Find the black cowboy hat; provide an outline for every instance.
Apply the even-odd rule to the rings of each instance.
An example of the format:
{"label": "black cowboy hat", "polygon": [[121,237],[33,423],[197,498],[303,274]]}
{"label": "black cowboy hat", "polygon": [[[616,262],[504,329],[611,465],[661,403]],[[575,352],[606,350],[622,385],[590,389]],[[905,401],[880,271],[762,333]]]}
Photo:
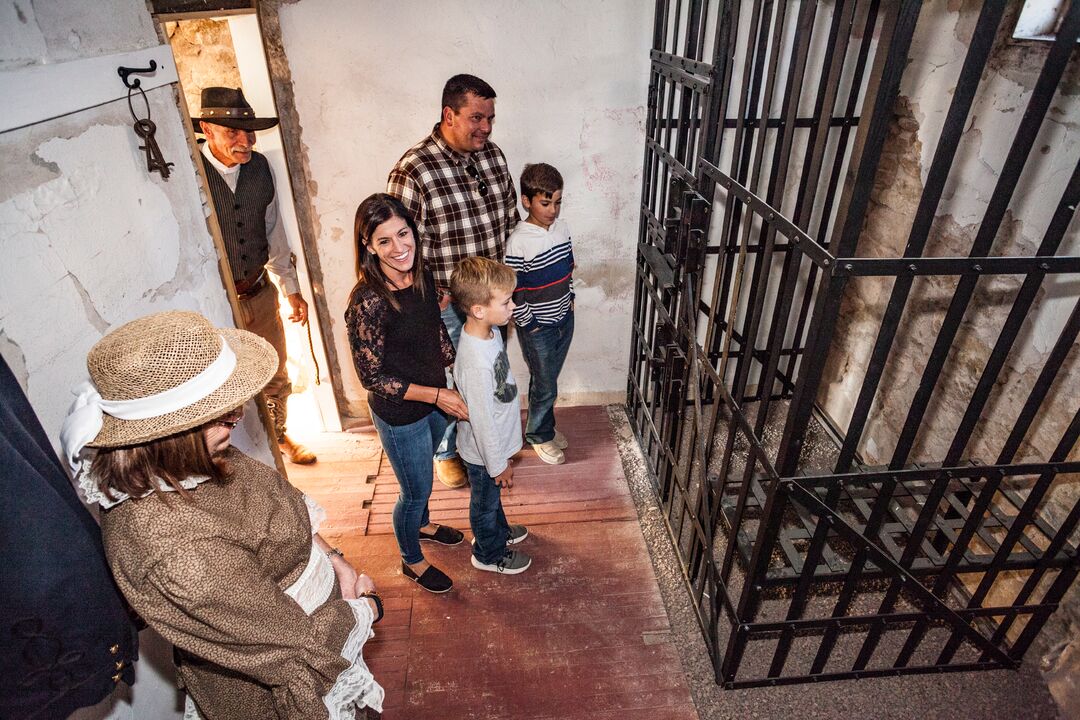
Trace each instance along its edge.
{"label": "black cowboy hat", "polygon": [[221,125],[226,127],[254,131],[269,129],[277,125],[279,121],[277,117],[263,118],[256,117],[254,111],[245,98],[240,88],[208,87],[201,91],[201,116],[191,118],[196,132],[202,132],[198,123],[203,122]]}

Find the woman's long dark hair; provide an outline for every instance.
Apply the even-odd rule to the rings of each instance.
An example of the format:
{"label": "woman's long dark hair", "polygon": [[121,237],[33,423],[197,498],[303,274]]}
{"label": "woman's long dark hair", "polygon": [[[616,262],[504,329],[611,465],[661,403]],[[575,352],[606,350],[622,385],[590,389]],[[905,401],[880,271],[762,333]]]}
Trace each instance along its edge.
{"label": "woman's long dark hair", "polygon": [[396,310],[401,310],[377,256],[369,251],[368,246],[372,239],[372,235],[379,226],[395,217],[402,218],[413,233],[415,244],[415,258],[412,270],[412,285],[423,297],[425,290],[422,244],[418,228],[406,209],[398,199],[386,193],[376,193],[363,200],[357,208],[354,221],[354,239],[356,243],[358,287],[364,286],[371,289],[388,302]]}

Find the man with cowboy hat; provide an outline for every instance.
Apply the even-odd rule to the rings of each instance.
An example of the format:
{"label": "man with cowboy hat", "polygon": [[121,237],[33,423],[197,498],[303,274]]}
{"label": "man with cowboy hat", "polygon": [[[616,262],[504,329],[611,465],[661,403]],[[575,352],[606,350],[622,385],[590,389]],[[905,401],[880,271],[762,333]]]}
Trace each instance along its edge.
{"label": "man with cowboy hat", "polygon": [[284,331],[280,320],[276,288],[267,276],[272,275],[284,292],[292,310],[289,319],[306,325],[308,318],[308,306],[301,293],[278,208],[273,173],[265,157],[252,149],[256,141],[255,131],[268,129],[278,124],[277,117],[258,118],[239,88],[209,87],[202,90],[200,116],[192,119],[196,130],[207,137],[201,149],[206,173],[237,293],[244,327],[266,339],[277,351],[280,361],[277,372],[264,391],[281,451],[294,463],[311,464],[317,457],[305,447],[291,440],[286,433],[287,400],[292,390],[286,367],[286,351]]}

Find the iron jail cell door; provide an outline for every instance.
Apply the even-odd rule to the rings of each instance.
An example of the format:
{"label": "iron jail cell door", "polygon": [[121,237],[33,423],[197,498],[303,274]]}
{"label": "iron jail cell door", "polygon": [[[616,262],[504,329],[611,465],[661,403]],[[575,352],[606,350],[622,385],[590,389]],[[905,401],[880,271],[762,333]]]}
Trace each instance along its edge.
{"label": "iron jail cell door", "polygon": [[[916,38],[928,25],[921,2],[797,2],[658,0],[654,26],[627,396],[628,412],[653,476],[719,682],[735,687],[945,671],[1015,668],[1077,575],[1080,499],[1049,507],[1080,470],[1073,454],[1080,431],[1080,393],[1063,391],[1079,371],[1070,353],[1080,331],[1080,302],[1073,291],[1052,314],[1039,298],[1080,273],[1068,232],[1080,194],[1080,146],[1055,147],[1050,116],[1067,70],[1075,70],[1080,2],[1067,8],[1054,41],[1043,46],[1016,123],[984,123],[981,140],[1003,149],[993,173],[966,160],[965,132],[997,66],[1008,59],[1008,3],[994,0],[974,9],[964,60],[950,66],[947,104],[938,121],[916,128],[928,152],[898,248],[871,248],[867,228],[911,121],[900,93]],[[942,253],[937,220],[956,192],[977,182],[988,185],[983,208],[960,252]],[[822,407],[823,377],[839,356],[853,381],[842,413]],[[1050,347],[1020,382],[1013,368],[1035,321],[1052,329]],[[1066,155],[1072,166],[1035,200],[1017,195],[1043,162]],[[860,317],[863,340],[851,334],[851,302],[870,289],[882,299],[875,311]],[[1037,247],[1019,247],[1005,223],[1021,219],[1038,235]],[[964,341],[974,326],[992,338],[975,360]],[[928,334],[924,350],[912,351],[912,327]],[[958,364],[974,366],[972,382],[957,382]],[[911,368],[907,383],[894,382],[898,365]]]}

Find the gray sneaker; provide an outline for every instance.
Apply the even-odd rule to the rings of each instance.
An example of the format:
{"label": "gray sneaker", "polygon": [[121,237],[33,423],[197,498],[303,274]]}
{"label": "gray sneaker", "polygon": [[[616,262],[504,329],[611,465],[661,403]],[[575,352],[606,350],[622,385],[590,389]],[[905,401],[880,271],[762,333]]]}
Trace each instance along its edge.
{"label": "gray sneaker", "polygon": [[528,537],[529,532],[524,525],[511,524],[506,544],[511,545],[516,544],[522,541]]}
{"label": "gray sneaker", "polygon": [[[517,544],[525,539],[529,536],[529,532],[524,525],[510,525],[507,540],[507,545]],[[475,537],[470,540],[470,544],[475,545]]]}
{"label": "gray sneaker", "polygon": [[477,569],[509,575],[522,573],[531,566],[531,559],[528,555],[521,551],[507,549],[506,553],[497,563],[487,564],[480,562],[474,554],[471,558],[472,565]]}

